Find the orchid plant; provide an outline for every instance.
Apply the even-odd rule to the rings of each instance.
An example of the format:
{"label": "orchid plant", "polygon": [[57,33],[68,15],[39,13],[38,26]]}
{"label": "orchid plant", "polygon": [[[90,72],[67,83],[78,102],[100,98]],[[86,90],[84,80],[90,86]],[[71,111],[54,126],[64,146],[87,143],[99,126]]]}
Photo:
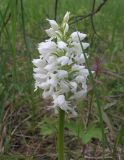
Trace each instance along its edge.
{"label": "orchid plant", "polygon": [[87,35],[78,31],[76,31],[69,35],[69,24],[68,24],[70,12],[67,12],[64,17],[62,23],[59,25],[55,20],[51,20],[47,19],[50,25],[50,28],[46,30],[46,34],[50,37],[44,42],[39,43],[38,48],[39,54],[39,58],[32,61],[35,67],[33,70],[35,74],[33,74],[35,81],[35,91],[39,88],[42,89],[43,93],[42,95],[44,99],[51,99],[53,105],[48,107],[55,109],[59,114],[59,124],[58,145],[58,160],[64,160],[64,122],[65,112],[74,116],[77,116],[76,106],[78,101],[86,96],[87,90],[87,85],[86,83],[89,72],[85,65],[85,59],[84,52],[88,59],[88,55],[84,51],[90,44],[83,41]]}

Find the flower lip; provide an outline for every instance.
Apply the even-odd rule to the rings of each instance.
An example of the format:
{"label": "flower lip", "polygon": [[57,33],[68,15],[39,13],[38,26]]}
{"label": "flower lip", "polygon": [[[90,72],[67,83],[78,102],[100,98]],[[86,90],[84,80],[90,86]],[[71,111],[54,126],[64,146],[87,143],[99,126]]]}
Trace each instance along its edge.
{"label": "flower lip", "polygon": [[57,75],[58,78],[63,78],[61,79],[66,78],[68,77],[68,72],[64,70],[58,70]]}
{"label": "flower lip", "polygon": [[43,55],[43,56],[46,55],[50,55],[48,54],[56,52],[57,48],[57,46],[55,42],[51,41],[45,41],[47,42],[43,42],[39,43],[38,48],[39,53]]}
{"label": "flower lip", "polygon": [[69,58],[66,56],[61,56],[63,57],[59,57],[57,61],[59,63],[63,66],[69,63]]}
{"label": "flower lip", "polygon": [[79,38],[80,38],[80,42],[81,41],[85,39],[87,35],[78,31],[74,32],[70,35],[72,41],[79,42]]}
{"label": "flower lip", "polygon": [[47,19],[50,25],[55,31],[59,29],[59,27],[56,21],[54,20]]}
{"label": "flower lip", "polygon": [[65,42],[61,41],[59,41],[58,43],[57,41],[58,47],[58,48],[63,49],[65,49],[67,45]]}

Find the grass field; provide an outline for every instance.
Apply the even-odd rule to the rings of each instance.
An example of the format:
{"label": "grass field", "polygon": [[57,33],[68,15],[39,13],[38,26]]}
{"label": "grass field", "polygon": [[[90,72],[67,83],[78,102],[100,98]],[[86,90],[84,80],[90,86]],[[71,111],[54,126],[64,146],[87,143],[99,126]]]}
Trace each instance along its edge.
{"label": "grass field", "polygon": [[[42,94],[40,90],[34,92],[34,81],[32,75],[33,66],[32,63],[32,59],[38,57],[37,45],[46,38],[45,29],[49,28],[46,18],[52,19],[56,18],[59,23],[66,11],[71,11],[71,21],[73,21],[75,16],[85,15],[92,10],[93,1],[89,0],[64,0],[58,1],[58,6],[55,10],[55,0],[4,0],[0,0],[0,83],[0,151],[1,155],[0,160],[41,160],[56,160],[56,143],[57,123],[58,119],[53,111],[49,111],[45,108],[50,104],[42,99]],[[78,109],[79,113],[78,118],[75,119],[66,117],[65,134],[65,147],[67,160],[73,159],[76,160],[88,160],[88,157],[103,157],[107,160],[108,159],[116,160],[120,158],[124,159],[124,104],[124,20],[124,0],[108,0],[98,13],[93,16],[96,34],[94,31],[91,20],[91,16],[75,24],[70,25],[70,30],[74,31],[76,26],[82,32],[89,34],[87,40],[90,44],[90,47],[88,51],[91,69],[96,68],[97,74],[95,80],[97,87],[98,96],[97,97],[93,90],[88,93],[88,97],[85,101],[81,102]],[[103,0],[96,0],[96,9]],[[101,115],[97,106],[98,101],[100,105]],[[89,87],[92,88],[92,84],[89,80]],[[101,126],[101,121],[103,121],[103,126]],[[104,133],[100,131],[104,128]]]}

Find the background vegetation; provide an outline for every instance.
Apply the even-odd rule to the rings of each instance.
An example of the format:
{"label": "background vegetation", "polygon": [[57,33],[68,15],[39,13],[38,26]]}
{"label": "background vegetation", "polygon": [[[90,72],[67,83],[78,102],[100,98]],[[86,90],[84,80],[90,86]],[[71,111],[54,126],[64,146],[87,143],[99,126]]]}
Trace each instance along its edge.
{"label": "background vegetation", "polygon": [[[34,81],[32,75],[32,59],[38,56],[37,48],[37,44],[45,39],[46,37],[44,30],[49,27],[46,18],[61,20],[66,11],[70,11],[71,13],[70,29],[74,31],[77,26],[80,31],[88,34],[88,38],[87,41],[90,42],[90,48],[88,51],[91,69],[92,67],[97,73],[95,77],[96,88],[94,93],[93,84],[89,82],[89,88],[88,97],[85,101],[81,102],[78,109],[79,114],[77,119],[67,117],[65,129],[66,153],[67,160],[73,159],[75,160],[92,159],[94,160],[98,158],[115,160],[120,159],[124,160],[124,116],[124,63],[124,56],[123,52],[124,48],[124,0],[86,0],[64,0],[60,1],[54,0],[0,0],[0,151],[1,155],[0,160],[15,160],[41,160],[56,160],[56,148],[55,148],[57,128],[57,115],[55,115],[53,111],[48,111],[47,106],[51,102],[45,101],[41,98],[41,91],[34,92]],[[104,2],[106,2],[99,10],[96,14],[88,16],[79,21],[77,17],[81,17],[93,12],[96,9]],[[100,106],[100,109],[96,106]]]}

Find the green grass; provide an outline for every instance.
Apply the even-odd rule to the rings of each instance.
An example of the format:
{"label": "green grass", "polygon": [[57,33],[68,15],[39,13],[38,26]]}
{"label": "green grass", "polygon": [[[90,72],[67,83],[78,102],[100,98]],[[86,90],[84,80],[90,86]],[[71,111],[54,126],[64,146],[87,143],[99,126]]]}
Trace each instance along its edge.
{"label": "green grass", "polygon": [[[29,0],[31,1],[22,0],[18,1],[14,0],[0,0],[0,76],[0,134],[4,140],[3,143],[5,153],[17,150],[18,153],[22,152],[25,156],[26,151],[31,155],[50,152],[49,156],[51,156],[53,145],[45,145],[50,141],[55,142],[56,121],[51,112],[46,112],[46,102],[42,101],[40,91],[34,92],[34,81],[32,75],[32,65],[31,60],[38,56],[37,48],[37,44],[42,41],[43,41],[46,36],[44,30],[49,27],[47,23],[46,18],[54,19],[55,15],[55,0]],[[87,138],[87,143],[91,144],[94,137],[94,133],[98,131],[98,136],[101,126],[99,112],[96,106],[98,105],[98,100],[102,111],[102,117],[107,137],[112,136],[114,142],[109,145],[115,151],[119,146],[122,151],[121,155],[123,156],[123,149],[124,145],[121,140],[117,141],[118,137],[123,140],[124,134],[123,135],[124,118],[123,120],[124,106],[123,98],[124,92],[124,74],[123,70],[124,66],[124,53],[123,55],[124,45],[123,41],[124,33],[124,1],[108,0],[104,7],[94,17],[94,22],[97,33],[104,40],[100,40],[98,36],[94,35],[91,23],[90,18],[80,21],[77,25],[79,30],[88,34],[88,41],[91,44],[88,53],[90,56],[89,61],[91,67],[95,64],[97,59],[101,59],[102,62],[99,71],[99,73],[95,81],[97,90],[99,88],[99,96],[95,98],[95,93],[91,91],[88,94],[88,100],[80,103],[78,120],[67,120],[70,125],[72,124],[78,127],[74,127],[75,131],[71,133],[72,126],[67,125],[67,131],[66,136],[73,136],[74,141],[73,142],[75,145],[75,140],[81,141],[79,146],[83,146],[83,141],[77,130],[84,131],[80,134]],[[71,11],[72,17],[78,15],[84,15],[90,12],[92,5],[91,0],[79,0],[75,2],[75,0],[64,0],[58,1],[57,20],[60,21],[66,11]],[[76,148],[76,153],[71,145],[74,157],[80,157],[80,148]],[[88,127],[85,123],[87,120],[87,112],[90,111],[90,117]],[[98,143],[101,147],[101,137],[99,136],[94,138]],[[71,31],[75,31],[75,24],[69,27]],[[71,149],[67,148],[67,155],[71,156]],[[40,141],[35,139],[35,135],[39,135]],[[40,143],[41,140],[41,150],[36,149]],[[53,121],[55,126],[53,130],[48,126],[53,125]],[[96,5],[100,4],[101,0],[96,0]],[[18,155],[17,157],[13,157],[10,159],[19,159]],[[27,149],[22,151],[22,145]],[[34,145],[33,149],[28,146]],[[21,141],[18,137],[18,134],[21,138]],[[25,138],[25,136],[29,136],[30,138]],[[97,151],[94,150],[94,156]],[[5,159],[7,160],[7,156],[1,160]],[[14,145],[19,147],[15,148],[14,149]],[[25,119],[30,116],[32,118]],[[4,127],[6,128],[5,133],[4,132]],[[95,127],[90,127],[94,124]],[[114,153],[112,158],[115,158]],[[15,129],[14,135],[12,134]],[[90,100],[92,101],[90,106]]]}
{"label": "green grass", "polygon": [[9,156],[11,155],[6,156],[8,155],[0,155],[0,159],[3,160],[33,160],[33,158],[32,157],[28,157],[26,158],[25,156],[17,155]]}

